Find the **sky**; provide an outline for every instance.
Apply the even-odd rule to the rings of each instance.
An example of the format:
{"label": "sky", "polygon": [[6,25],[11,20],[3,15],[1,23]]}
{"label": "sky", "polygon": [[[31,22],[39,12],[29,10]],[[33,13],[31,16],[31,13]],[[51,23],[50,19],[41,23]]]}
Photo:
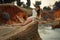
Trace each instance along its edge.
{"label": "sky", "polygon": [[45,6],[50,6],[52,8],[56,1],[60,1],[58,0],[41,0],[42,4],[41,3],[41,8],[43,8]]}
{"label": "sky", "polygon": [[[35,1],[41,1],[41,3],[40,7],[43,9],[44,6],[51,6],[49,7],[53,8],[53,6],[56,1],[60,1],[60,0],[31,0],[31,6],[29,7],[34,8],[33,4],[35,4]],[[26,4],[26,0],[22,0],[20,1],[25,3],[23,4]]]}

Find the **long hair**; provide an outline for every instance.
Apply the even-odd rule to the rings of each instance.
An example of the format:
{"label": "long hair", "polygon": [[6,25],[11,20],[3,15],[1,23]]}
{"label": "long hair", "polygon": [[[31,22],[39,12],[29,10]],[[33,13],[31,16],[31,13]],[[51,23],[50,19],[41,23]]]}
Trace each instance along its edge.
{"label": "long hair", "polygon": [[35,6],[39,8],[36,12],[37,12],[37,16],[41,15],[40,14],[40,6]]}

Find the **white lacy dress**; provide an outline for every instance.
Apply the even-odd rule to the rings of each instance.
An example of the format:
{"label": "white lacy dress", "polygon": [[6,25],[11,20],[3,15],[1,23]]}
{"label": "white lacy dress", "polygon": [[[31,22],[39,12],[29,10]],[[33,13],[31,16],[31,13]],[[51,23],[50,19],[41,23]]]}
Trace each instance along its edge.
{"label": "white lacy dress", "polygon": [[35,9],[33,9],[32,12],[32,16],[31,16],[26,19],[28,19],[31,20],[29,19],[35,20],[36,16],[37,18],[37,13]]}

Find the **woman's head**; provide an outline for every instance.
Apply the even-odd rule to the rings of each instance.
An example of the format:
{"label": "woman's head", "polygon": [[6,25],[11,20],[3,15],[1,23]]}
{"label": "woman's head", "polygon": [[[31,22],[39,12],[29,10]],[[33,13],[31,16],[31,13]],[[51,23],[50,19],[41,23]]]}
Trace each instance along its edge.
{"label": "woman's head", "polygon": [[40,6],[35,6],[35,10],[37,11],[40,11]]}

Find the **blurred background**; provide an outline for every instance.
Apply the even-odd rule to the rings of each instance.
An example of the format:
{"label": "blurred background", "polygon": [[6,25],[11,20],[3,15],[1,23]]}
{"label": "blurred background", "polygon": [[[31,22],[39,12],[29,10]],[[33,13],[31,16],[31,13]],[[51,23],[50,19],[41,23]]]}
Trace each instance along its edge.
{"label": "blurred background", "polygon": [[[28,16],[31,16],[32,13],[32,8],[34,8],[35,3],[36,5],[39,5],[41,9],[40,11],[41,11],[42,20],[41,21],[49,21],[47,23],[44,24],[44,23],[38,25],[39,28],[38,28],[39,33],[42,39],[44,40],[60,40],[60,0],[0,0],[0,6],[1,4],[8,4],[9,5],[10,4],[10,5],[12,4],[15,5],[13,9],[12,6],[10,7],[10,6],[8,6],[8,8],[7,7],[3,8],[1,5],[0,9],[4,9],[6,11],[7,10],[10,14],[16,13],[15,11],[17,11],[18,9],[21,9],[27,12],[26,13]],[[12,9],[15,10],[13,13]],[[17,7],[15,7],[15,6],[17,6]],[[19,8],[17,8],[18,6]],[[11,8],[11,10],[9,8]],[[15,9],[17,9],[17,10],[15,10]],[[14,9],[14,8],[16,8]],[[8,9],[8,10],[7,9]],[[21,11],[21,10],[20,10]],[[11,13],[10,12],[11,12]],[[55,29],[56,28],[56,29]],[[57,29],[58,28],[58,29]]]}

